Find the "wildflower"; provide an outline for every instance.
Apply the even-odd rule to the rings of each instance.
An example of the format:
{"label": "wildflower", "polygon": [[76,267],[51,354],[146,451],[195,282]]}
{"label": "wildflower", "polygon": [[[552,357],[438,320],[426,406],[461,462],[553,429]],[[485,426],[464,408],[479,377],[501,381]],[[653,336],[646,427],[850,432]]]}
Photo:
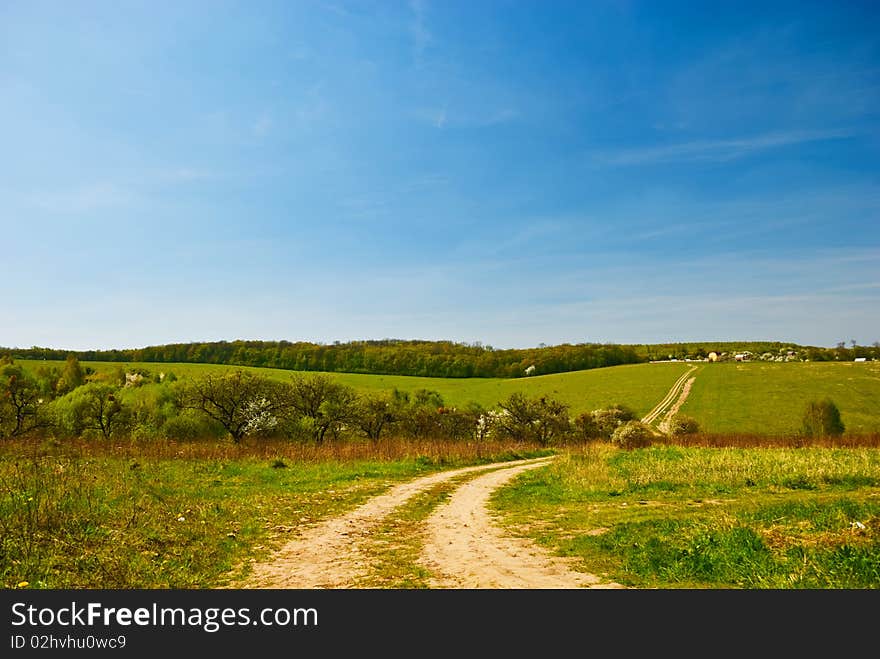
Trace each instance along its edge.
{"label": "wildflower", "polygon": [[178,522],[183,522],[185,521],[185,517],[181,515],[177,519]]}
{"label": "wildflower", "polygon": [[25,588],[29,586],[29,582],[27,581],[22,581],[17,584],[18,589],[19,588]]}

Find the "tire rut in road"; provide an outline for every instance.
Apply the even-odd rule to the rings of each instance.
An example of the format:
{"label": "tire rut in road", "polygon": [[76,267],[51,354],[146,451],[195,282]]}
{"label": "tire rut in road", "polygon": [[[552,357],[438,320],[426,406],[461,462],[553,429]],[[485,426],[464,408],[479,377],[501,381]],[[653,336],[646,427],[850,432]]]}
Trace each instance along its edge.
{"label": "tire rut in road", "polygon": [[431,588],[486,589],[514,588],[518,589],[623,588],[620,584],[605,582],[598,576],[572,570],[569,560],[553,556],[541,547],[528,540],[509,535],[494,523],[487,509],[488,500],[494,491],[528,469],[539,467],[546,463],[532,463],[498,469],[470,480],[455,491],[447,503],[440,506],[427,520],[427,538],[422,554],[422,564],[434,575],[431,581]]}

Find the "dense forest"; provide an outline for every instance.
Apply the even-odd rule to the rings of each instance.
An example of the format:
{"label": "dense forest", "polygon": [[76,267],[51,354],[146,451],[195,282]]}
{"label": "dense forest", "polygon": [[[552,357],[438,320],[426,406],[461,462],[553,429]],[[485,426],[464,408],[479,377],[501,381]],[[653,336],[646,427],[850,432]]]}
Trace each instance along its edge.
{"label": "dense forest", "polygon": [[593,343],[567,344],[520,349],[495,349],[491,346],[458,342],[386,339],[328,344],[280,341],[231,341],[180,343],[129,349],[74,351],[46,348],[0,348],[0,355],[18,359],[64,360],[70,353],[85,361],[183,363],[201,363],[280,368],[293,370],[440,377],[491,377],[510,378],[572,371],[666,359],[702,359],[712,352],[732,357],[735,352],[749,351],[756,356],[786,357],[801,360],[819,361],[850,360],[859,357],[880,359],[880,345],[866,346],[839,344],[834,348],[822,348],[778,342],[714,342],[622,345]]}

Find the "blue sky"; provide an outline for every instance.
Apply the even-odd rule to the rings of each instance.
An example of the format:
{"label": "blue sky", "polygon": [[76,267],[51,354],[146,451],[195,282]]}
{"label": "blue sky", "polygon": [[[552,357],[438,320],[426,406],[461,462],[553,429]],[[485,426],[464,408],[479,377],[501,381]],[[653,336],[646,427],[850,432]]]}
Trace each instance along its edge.
{"label": "blue sky", "polygon": [[232,339],[335,341],[394,338],[478,341],[501,348],[563,343],[768,339],[818,345],[880,341],[880,10],[875,3],[825,2],[439,2],[29,2],[0,2],[0,229],[3,237],[0,345],[90,349]]}

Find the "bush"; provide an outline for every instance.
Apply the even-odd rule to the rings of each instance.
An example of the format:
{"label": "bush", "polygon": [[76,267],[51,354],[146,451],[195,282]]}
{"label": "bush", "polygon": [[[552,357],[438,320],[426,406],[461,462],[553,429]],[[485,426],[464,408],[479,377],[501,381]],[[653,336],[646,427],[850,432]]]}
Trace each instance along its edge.
{"label": "bush", "polygon": [[592,419],[592,423],[588,424],[586,420],[582,420],[580,429],[585,433],[589,431],[595,437],[604,437],[606,440],[611,438],[615,430],[627,422],[637,420],[635,412],[624,405],[618,404],[611,407],[592,411],[591,415]]}
{"label": "bush", "polygon": [[677,414],[671,421],[669,425],[669,430],[671,435],[676,436],[695,434],[699,432],[700,430],[698,422],[694,419],[685,415]]}
{"label": "bush", "polygon": [[822,401],[812,401],[807,404],[804,414],[802,427],[804,435],[812,437],[838,436],[844,433],[844,425],[841,420],[839,409],[833,401],[827,399]]}
{"label": "bush", "polygon": [[621,448],[626,449],[634,449],[647,447],[651,445],[654,435],[653,430],[645,424],[638,421],[632,420],[624,423],[616,428],[612,434],[611,439],[612,443]]}
{"label": "bush", "polygon": [[223,435],[224,431],[217,423],[205,418],[191,410],[185,410],[180,414],[169,418],[161,428],[161,433],[167,438],[181,441],[217,438]]}
{"label": "bush", "polygon": [[543,396],[531,399],[520,393],[514,393],[505,400],[500,402],[501,413],[495,417],[495,427],[502,435],[518,441],[535,441],[543,445],[548,445],[557,441],[563,441],[570,431],[571,426],[568,413],[568,406],[554,399]]}
{"label": "bush", "polygon": [[574,421],[574,425],[578,438],[584,440],[592,440],[603,436],[598,424],[591,412],[583,412]]}

